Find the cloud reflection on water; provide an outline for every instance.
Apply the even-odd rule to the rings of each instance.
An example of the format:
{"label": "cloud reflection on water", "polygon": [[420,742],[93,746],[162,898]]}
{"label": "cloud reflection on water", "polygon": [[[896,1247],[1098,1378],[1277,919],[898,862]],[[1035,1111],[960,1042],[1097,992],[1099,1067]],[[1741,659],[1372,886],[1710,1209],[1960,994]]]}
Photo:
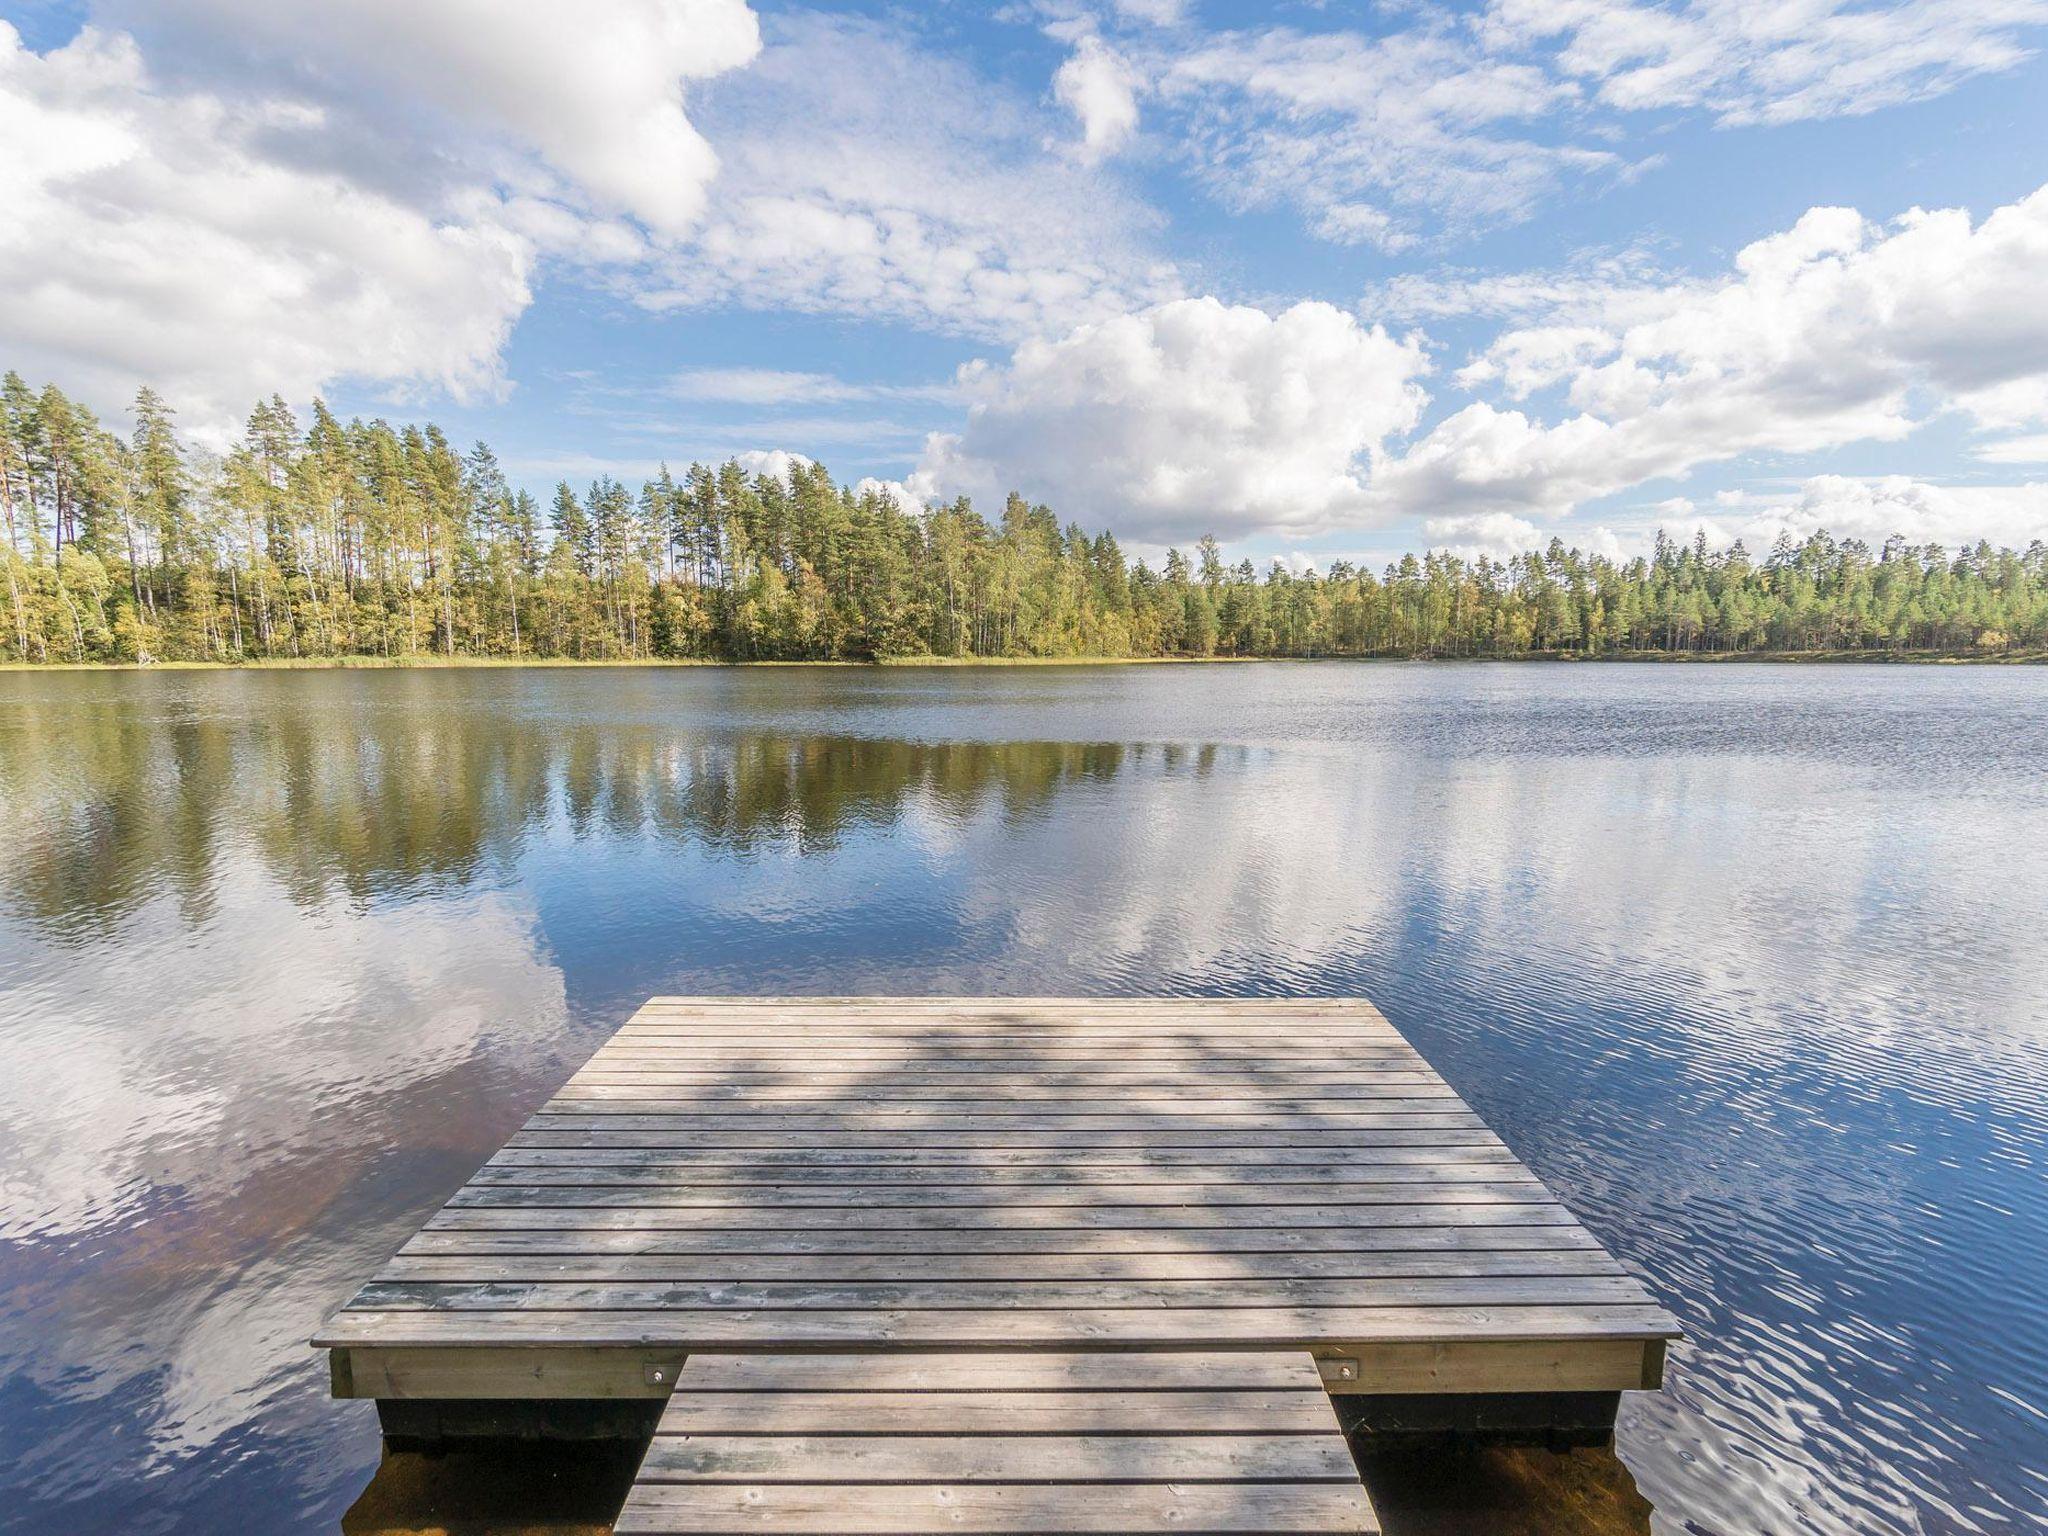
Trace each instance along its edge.
{"label": "cloud reflection on water", "polygon": [[0,1419],[41,1486],[23,1529],[118,1514],[167,1529],[269,1497],[283,1529],[336,1515],[375,1457],[361,1412],[328,1406],[304,1340],[321,1311],[386,1254],[631,1006],[653,991],[1366,992],[1688,1321],[1670,1392],[1630,1402],[1621,1446],[1667,1529],[1994,1530],[2048,1514],[2027,1466],[2048,1392],[2048,1330],[2030,1266],[2046,1240],[2047,956],[2035,930],[2048,897],[2048,716],[2041,676],[1864,669],[1329,668],[927,675],[601,673],[0,678],[0,1361]]}

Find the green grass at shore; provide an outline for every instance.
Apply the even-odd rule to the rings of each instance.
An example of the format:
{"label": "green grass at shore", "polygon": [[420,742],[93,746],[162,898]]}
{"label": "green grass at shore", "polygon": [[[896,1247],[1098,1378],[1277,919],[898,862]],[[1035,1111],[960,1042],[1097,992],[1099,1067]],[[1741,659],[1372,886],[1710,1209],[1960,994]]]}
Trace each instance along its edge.
{"label": "green grass at shore", "polygon": [[168,660],[147,662],[0,662],[0,672],[199,671],[247,670],[251,671],[577,669],[836,668],[840,669],[1097,666],[1182,666],[1303,660],[1283,657],[1024,657],[1002,658],[893,657],[875,661],[832,659],[804,660],[728,660],[693,658],[632,658],[588,659],[533,657],[454,657],[417,655],[408,657],[251,658],[237,661]]}
{"label": "green grass at shore", "polygon": [[1169,656],[1163,657],[893,657],[874,662],[851,660],[721,660],[686,658],[626,658],[586,660],[572,658],[431,656],[384,657],[254,658],[237,661],[79,662],[0,662],[0,672],[148,671],[153,672],[242,670],[263,671],[396,670],[763,668],[972,668],[1237,665],[1257,663],[1343,663],[1438,662],[1742,664],[1757,663],[1928,665],[2048,665],[2048,651],[1893,651],[1846,650],[1720,652],[1620,651],[1591,656],[1572,652],[1534,652],[1515,655],[1467,656],[1384,654],[1336,657]]}

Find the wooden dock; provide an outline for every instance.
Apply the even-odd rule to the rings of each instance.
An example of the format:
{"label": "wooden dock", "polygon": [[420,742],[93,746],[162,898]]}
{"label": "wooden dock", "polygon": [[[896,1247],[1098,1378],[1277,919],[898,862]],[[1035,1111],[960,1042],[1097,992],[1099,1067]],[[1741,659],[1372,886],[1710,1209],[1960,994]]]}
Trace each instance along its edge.
{"label": "wooden dock", "polygon": [[[979,1488],[972,1504],[945,1503],[931,1530],[1370,1530],[1369,1524],[1285,1524],[1279,1495],[1232,1502],[1220,1487],[1302,1488],[1303,1519],[1336,1519],[1329,1488],[1276,1467],[1328,1467],[1328,1444],[1251,1446],[1304,1461],[1244,1462],[1166,1425],[1220,1352],[1245,1356],[1218,1390],[1240,1393],[1223,1432],[1238,1438],[1309,1432],[1279,1410],[1264,1430],[1241,1423],[1259,1392],[1298,1392],[1310,1361],[1325,1393],[1396,1399],[1542,1400],[1657,1386],[1674,1323],[1369,1003],[1358,1001],[660,997],[647,1003],[323,1329],[338,1395],[395,1401],[670,1400],[625,1530],[912,1530],[902,1488]],[[659,1524],[680,1508],[708,1518],[735,1480],[801,1511],[800,1486],[841,1512],[824,1525],[727,1513],[738,1524]],[[1055,1513],[1088,1500],[1047,1490],[1108,1481],[1146,1490],[1159,1521],[1092,1526]],[[888,1418],[910,1391],[990,1393],[1014,1427],[991,1437],[987,1416]],[[1106,1479],[1072,1437],[1127,1436],[1128,1475]],[[1163,1494],[1213,1448],[1221,1458],[1206,1494]],[[1097,1398],[1073,1402],[1042,1384],[1044,1371],[1087,1372]],[[702,1438],[748,1437],[706,1485]],[[902,1444],[844,1446],[829,1428],[863,1436],[879,1412]],[[1024,1409],[1089,1408],[1026,1430]],[[1227,1505],[1260,1524],[1213,1524]],[[905,1388],[906,1370],[952,1385]],[[1011,1450],[1008,1435],[1056,1438]],[[1078,1459],[1057,1466],[1061,1435]]]}
{"label": "wooden dock", "polygon": [[812,1356],[702,1356],[687,1363],[614,1530],[625,1536],[764,1529],[829,1536],[942,1532],[1090,1532],[1370,1533],[1380,1530],[1312,1358],[1305,1353],[1027,1354],[985,1352],[971,1355],[862,1354],[835,1358],[821,1375]]}

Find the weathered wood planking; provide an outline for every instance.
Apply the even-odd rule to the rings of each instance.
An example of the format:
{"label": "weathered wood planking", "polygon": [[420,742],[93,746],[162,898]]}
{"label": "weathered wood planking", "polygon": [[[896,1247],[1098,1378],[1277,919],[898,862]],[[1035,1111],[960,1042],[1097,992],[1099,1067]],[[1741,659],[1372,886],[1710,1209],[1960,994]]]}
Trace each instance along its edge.
{"label": "weathered wood planking", "polygon": [[1653,1385],[1674,1323],[1370,1005],[1358,1000],[910,999],[652,999],[329,1322],[317,1343],[337,1351],[336,1388],[367,1396],[656,1395],[683,1356],[704,1352],[1304,1350],[1322,1357],[1326,1383],[1339,1391],[1594,1391]]}
{"label": "weathered wood planking", "polygon": [[790,1356],[695,1357],[687,1363],[614,1529],[624,1536],[711,1536],[768,1529],[797,1533],[1000,1536],[1004,1533],[1368,1533],[1380,1530],[1311,1357],[1294,1354],[1101,1355],[984,1353],[966,1358],[855,1354],[830,1363]]}

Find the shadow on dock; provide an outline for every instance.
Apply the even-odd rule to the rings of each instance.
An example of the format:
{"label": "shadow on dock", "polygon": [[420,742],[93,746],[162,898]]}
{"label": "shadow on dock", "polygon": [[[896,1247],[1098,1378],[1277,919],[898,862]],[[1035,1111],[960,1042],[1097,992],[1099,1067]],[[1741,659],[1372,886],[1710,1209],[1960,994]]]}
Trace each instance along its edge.
{"label": "shadow on dock", "polygon": [[[637,1442],[487,1444],[435,1454],[388,1452],[373,1479],[342,1520],[343,1536],[606,1536],[631,1484],[643,1450]],[[1560,1453],[1510,1445],[1462,1450],[1435,1448],[1376,1452],[1362,1461],[1365,1481],[1388,1536],[1647,1536],[1651,1511],[1626,1468],[1611,1451],[1586,1449]]]}

